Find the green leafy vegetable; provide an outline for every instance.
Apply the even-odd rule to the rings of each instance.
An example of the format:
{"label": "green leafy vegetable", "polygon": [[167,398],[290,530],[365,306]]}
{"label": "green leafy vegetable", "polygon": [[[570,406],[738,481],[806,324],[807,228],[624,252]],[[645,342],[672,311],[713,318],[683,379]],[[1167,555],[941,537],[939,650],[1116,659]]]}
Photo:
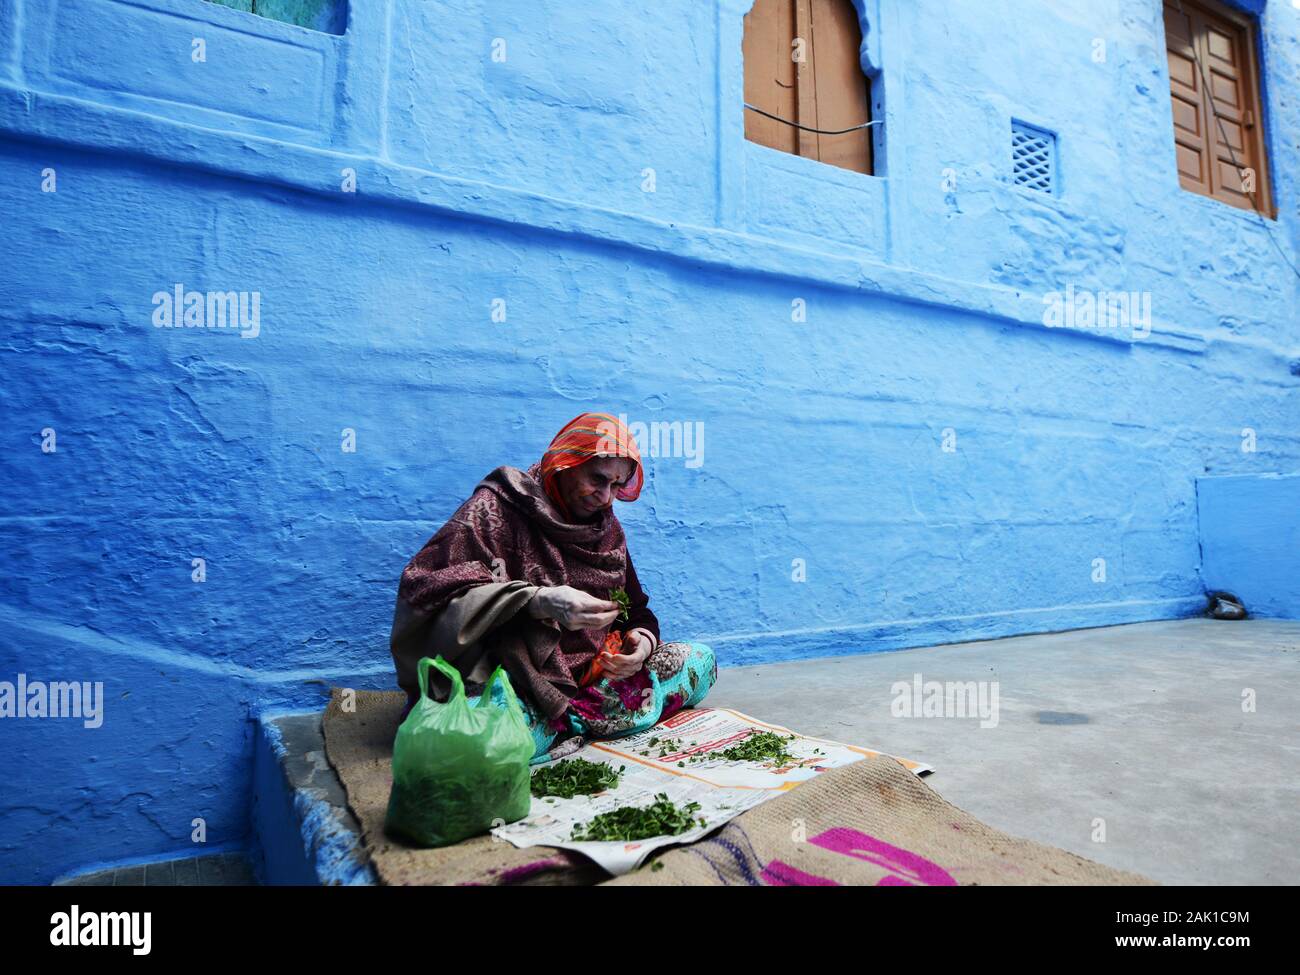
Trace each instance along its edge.
{"label": "green leafy vegetable", "polygon": [[[735,761],[772,762],[779,766],[802,764],[804,760],[789,753],[785,744],[796,739],[795,735],[782,736],[772,732],[758,732],[755,728],[755,733],[738,744],[730,748],[690,754],[675,763],[678,768],[713,758]],[[641,755],[661,759],[688,750],[683,739],[651,737],[647,743],[649,747],[640,751]],[[823,755],[820,749],[814,749],[814,755]],[[658,749],[657,754],[652,754],[651,749]],[[691,741],[690,746],[698,745],[696,741]]]}
{"label": "green leafy vegetable", "polygon": [[392,834],[421,846],[440,846],[486,832],[488,825],[502,818],[502,811],[511,809],[519,796],[522,783],[501,777],[482,777],[461,781],[436,774],[408,774],[400,788],[391,790],[385,829]]}
{"label": "green leafy vegetable", "polygon": [[628,621],[630,618],[629,614],[630,608],[630,597],[623,588],[617,588],[610,591],[609,599],[619,604],[621,610],[618,619],[622,621]]}
{"label": "green leafy vegetable", "polygon": [[695,819],[690,815],[700,808],[699,802],[691,802],[680,808],[671,802],[664,792],[655,795],[655,802],[648,807],[624,806],[596,816],[586,824],[574,824],[571,837],[574,841],[632,841],[667,835],[678,835],[695,827],[708,825],[703,818]]}
{"label": "green leafy vegetable", "polygon": [[753,735],[736,745],[715,754],[730,760],[747,761],[771,761],[779,765],[796,764],[801,761],[786,750],[786,743],[795,739],[795,734],[783,737],[773,732],[761,732]]}
{"label": "green leafy vegetable", "polygon": [[562,798],[571,798],[576,795],[589,795],[617,787],[625,766],[620,766],[618,770],[607,764],[590,762],[580,758],[562,760],[555,765],[537,769],[531,776],[531,790],[533,797],[558,796]]}

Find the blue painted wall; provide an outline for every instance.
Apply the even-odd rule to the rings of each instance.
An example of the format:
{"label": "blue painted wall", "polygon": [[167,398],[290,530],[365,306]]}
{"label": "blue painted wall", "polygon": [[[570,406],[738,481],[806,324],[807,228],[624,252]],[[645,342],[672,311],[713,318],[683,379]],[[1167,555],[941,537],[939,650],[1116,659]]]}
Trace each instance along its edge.
{"label": "blue painted wall", "polygon": [[1300,619],[1300,475],[1236,475],[1200,478],[1197,484],[1203,575],[1209,590],[1228,590],[1241,599],[1250,614],[1262,617]]}
{"label": "blue painted wall", "polygon": [[[192,820],[205,820],[208,848],[249,842],[254,716],[267,708],[321,704],[325,685],[391,686],[386,640],[396,580],[408,558],[494,466],[528,466],[563,422],[588,407],[704,430],[703,457],[650,456],[642,499],[618,509],[666,636],[705,638],[727,665],[1187,615],[1202,606],[1195,481],[1203,475],[1300,471],[1298,264],[1300,10],[1283,1],[1260,4],[1276,223],[1178,189],[1158,0],[878,0],[861,6],[878,119],[877,176],[850,173],[744,142],[740,45],[745,2],[352,2],[346,34],[317,33],[197,0],[0,0],[0,278],[3,531],[0,536],[0,679],[103,681],[103,727],[62,719],[0,719],[0,880],[44,880],[93,862],[194,851]],[[1151,334],[1044,327],[1045,297],[1066,288],[1150,293]],[[182,289],[258,294],[257,329],[155,326],[156,294]],[[1050,197],[1008,184],[1012,117],[1057,133],[1060,181]]]}

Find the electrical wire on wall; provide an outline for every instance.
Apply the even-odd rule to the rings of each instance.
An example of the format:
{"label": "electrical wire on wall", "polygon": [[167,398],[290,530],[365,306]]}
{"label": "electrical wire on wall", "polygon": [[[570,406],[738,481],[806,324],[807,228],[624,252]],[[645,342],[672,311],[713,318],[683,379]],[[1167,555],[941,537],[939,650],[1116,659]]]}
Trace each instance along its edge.
{"label": "electrical wire on wall", "polygon": [[744,102],[744,108],[768,118],[795,128],[801,130],[823,135],[841,135],[865,129],[875,125],[882,125],[884,120],[875,120],[841,130],[824,130],[811,127],[778,116]]}

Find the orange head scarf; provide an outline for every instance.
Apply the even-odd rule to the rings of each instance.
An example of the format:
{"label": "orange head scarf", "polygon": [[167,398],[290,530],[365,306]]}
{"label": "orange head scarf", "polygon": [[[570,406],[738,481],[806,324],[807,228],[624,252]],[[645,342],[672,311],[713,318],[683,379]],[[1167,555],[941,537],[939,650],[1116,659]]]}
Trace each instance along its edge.
{"label": "orange head scarf", "polygon": [[579,466],[595,456],[611,456],[631,459],[634,463],[634,471],[626,483],[616,491],[615,496],[621,501],[635,501],[639,495],[643,482],[643,471],[639,451],[634,438],[619,419],[607,413],[585,412],[570,420],[555,437],[539,463],[543,488],[567,518],[571,516],[554,482],[559,471]]}

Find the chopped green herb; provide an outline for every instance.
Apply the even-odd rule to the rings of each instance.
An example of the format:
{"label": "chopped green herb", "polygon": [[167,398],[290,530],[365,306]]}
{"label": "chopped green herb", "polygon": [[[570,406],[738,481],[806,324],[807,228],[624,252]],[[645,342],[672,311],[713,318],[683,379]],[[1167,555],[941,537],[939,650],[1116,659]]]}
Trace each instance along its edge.
{"label": "chopped green herb", "polygon": [[438,775],[436,769],[412,775],[390,793],[385,828],[393,834],[421,846],[440,846],[485,832],[502,811],[513,808],[517,798],[518,780],[506,776],[451,779]]}
{"label": "chopped green herb", "polygon": [[786,750],[786,743],[795,739],[796,735],[781,736],[773,732],[758,732],[733,747],[715,753],[723,758],[740,761],[771,761],[778,765],[796,764],[800,761]]}
{"label": "chopped green herb", "polygon": [[657,793],[653,804],[647,807],[625,806],[597,815],[587,823],[574,825],[571,838],[576,841],[632,841],[667,835],[678,835],[694,828],[696,821],[701,827],[708,824],[701,818],[697,820],[691,816],[700,808],[699,802],[691,802],[680,808],[673,804],[665,793]]}
{"label": "chopped green herb", "polygon": [[563,760],[553,766],[543,767],[532,773],[531,786],[532,795],[539,797],[552,796],[571,798],[576,795],[589,795],[617,787],[620,774],[625,767],[621,766],[617,771],[607,764],[590,762],[580,758]]}

